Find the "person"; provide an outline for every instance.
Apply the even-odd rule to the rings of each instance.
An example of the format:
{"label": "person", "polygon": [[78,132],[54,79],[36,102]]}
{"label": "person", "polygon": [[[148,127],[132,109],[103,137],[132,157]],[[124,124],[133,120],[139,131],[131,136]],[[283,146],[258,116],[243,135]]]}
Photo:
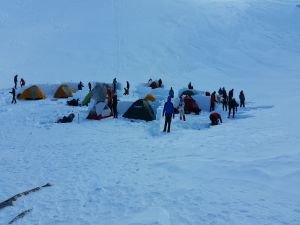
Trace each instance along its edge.
{"label": "person", "polygon": [[160,78],[158,81],[158,87],[160,87],[161,89],[162,85],[162,80]]}
{"label": "person", "polygon": [[245,96],[243,92],[243,91],[242,89],[239,95],[240,103],[240,107],[245,107]]}
{"label": "person", "polygon": [[112,86],[113,84],[113,92],[116,93],[117,89],[117,81],[115,77],[113,80]]}
{"label": "person", "polygon": [[167,129],[167,132],[170,132],[170,128],[172,119],[172,117],[174,118],[175,116],[174,111],[174,107],[172,101],[171,103],[171,98],[169,95],[167,101],[164,105],[163,112],[163,116],[165,116],[165,121],[163,133],[164,131],[165,133]]}
{"label": "person", "polygon": [[218,91],[218,93],[221,97],[223,94],[223,89],[220,87]]}
{"label": "person", "polygon": [[192,87],[191,82],[189,82],[188,87],[188,89],[193,89],[193,85]]}
{"label": "person", "polygon": [[171,88],[169,92],[169,96],[172,98],[174,98],[174,91],[172,87]]}
{"label": "person", "polygon": [[215,109],[216,95],[215,97],[216,92],[215,91],[211,94],[210,101],[210,112],[215,110]]}
{"label": "person", "polygon": [[89,91],[91,92],[92,88],[92,85],[90,81],[88,84]]}
{"label": "person", "polygon": [[82,89],[84,86],[82,82],[80,81],[78,85],[78,90],[82,90]]}
{"label": "person", "polygon": [[223,99],[222,100],[222,105],[223,111],[227,111],[228,102],[228,98],[227,93],[225,89],[225,87],[223,87],[222,91],[222,95]]}
{"label": "person", "polygon": [[232,118],[236,117],[235,116],[235,114],[237,102],[236,102],[235,98],[232,98],[229,102],[228,104],[229,108],[228,118],[230,118],[231,112],[231,110],[233,115]]}
{"label": "person", "polygon": [[185,96],[181,96],[180,99],[178,110],[179,111],[180,119],[181,120],[183,119],[184,122],[186,120],[184,106],[185,108],[184,97]]}
{"label": "person", "polygon": [[62,119],[58,119],[57,122],[58,123],[68,123],[72,122],[75,117],[75,115],[76,114],[72,113],[67,116],[63,116],[63,118]]}
{"label": "person", "polygon": [[12,94],[12,99],[11,103],[14,104],[12,103],[16,104],[17,103],[16,100],[16,92],[15,88],[12,88],[12,91],[8,93]]}
{"label": "person", "polygon": [[14,78],[14,83],[15,87],[13,88],[17,89],[18,77],[18,75],[15,75]]}
{"label": "person", "polygon": [[220,121],[220,123],[222,123],[222,119],[220,114],[216,112],[214,112],[210,114],[209,118],[211,121],[211,125],[218,125]]}
{"label": "person", "polygon": [[22,78],[21,78],[20,83],[21,89],[24,85],[25,87],[25,80]]}
{"label": "person", "polygon": [[128,81],[126,81],[126,88],[124,88],[124,95],[129,95],[129,91],[130,85]]}
{"label": "person", "polygon": [[233,96],[234,89],[231,89],[228,93],[228,102],[230,102],[232,100]]}
{"label": "person", "polygon": [[112,104],[112,108],[113,116],[114,118],[118,118],[117,104],[118,104],[117,94],[115,94],[113,95]]}

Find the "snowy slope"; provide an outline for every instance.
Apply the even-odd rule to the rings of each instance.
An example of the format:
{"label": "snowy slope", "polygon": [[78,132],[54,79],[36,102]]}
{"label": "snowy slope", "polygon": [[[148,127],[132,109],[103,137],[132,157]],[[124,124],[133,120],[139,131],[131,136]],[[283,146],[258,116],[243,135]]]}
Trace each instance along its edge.
{"label": "snowy slope", "polygon": [[[299,123],[296,117],[300,112],[300,43],[300,12],[297,1],[260,0],[181,0],[123,1],[119,0],[103,1],[56,1],[16,0],[1,2],[0,13],[0,131],[0,202],[17,193],[50,182],[53,186],[21,198],[13,206],[0,210],[0,224],[6,224],[20,212],[32,208],[32,212],[14,224],[79,224],[149,225],[190,224],[245,225],[262,224],[283,225],[300,225]],[[246,90],[247,108],[239,110],[236,119],[230,119],[218,108],[224,119],[224,125],[209,128],[207,111],[198,116],[189,115],[184,123],[175,117],[171,133],[166,135],[161,133],[163,122],[159,114],[157,120],[152,122],[131,122],[125,119],[94,121],[86,121],[87,107],[76,108],[65,106],[66,100],[53,101],[51,95],[52,87],[61,82],[94,81],[111,81],[115,76],[122,82],[128,79],[136,91],[128,97],[122,97],[121,101],[132,101],[144,95],[139,84],[151,78],[162,78],[167,89],[172,86],[177,92],[191,80],[196,89],[212,91],[224,85],[227,89],[234,88],[236,98],[240,89]],[[16,72],[30,83],[48,84],[48,99],[41,101],[20,101],[15,105],[10,104],[9,89],[12,85],[12,77]],[[73,124],[55,124],[57,118],[71,112],[77,114]]]}

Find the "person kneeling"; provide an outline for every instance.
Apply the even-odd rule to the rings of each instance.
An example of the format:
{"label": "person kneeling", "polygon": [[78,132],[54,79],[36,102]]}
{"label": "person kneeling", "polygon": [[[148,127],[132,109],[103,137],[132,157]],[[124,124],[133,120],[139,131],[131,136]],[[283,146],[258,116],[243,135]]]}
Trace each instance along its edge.
{"label": "person kneeling", "polygon": [[220,114],[215,112],[214,112],[210,114],[209,118],[211,121],[211,125],[215,126],[213,125],[219,125],[217,124],[222,123],[222,119]]}

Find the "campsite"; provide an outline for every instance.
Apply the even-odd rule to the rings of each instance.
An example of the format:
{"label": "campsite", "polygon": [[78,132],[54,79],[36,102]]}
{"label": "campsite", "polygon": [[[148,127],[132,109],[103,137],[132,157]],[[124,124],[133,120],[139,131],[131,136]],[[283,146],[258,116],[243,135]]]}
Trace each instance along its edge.
{"label": "campsite", "polygon": [[[182,0],[122,1],[118,0],[98,1],[26,1],[17,0],[2,2],[0,10],[0,159],[0,224],[27,225],[241,225],[300,225],[300,168],[300,136],[297,116],[300,112],[300,97],[299,86],[300,56],[299,1],[261,0]],[[224,87],[227,92],[234,89],[233,96],[240,105],[239,96],[242,89],[246,98],[245,107],[238,106],[234,118],[222,109],[222,97],[217,90]],[[173,105],[175,114],[172,119],[170,132],[163,132],[167,112],[163,110],[168,98]],[[113,117],[111,102],[114,97],[112,89],[116,89],[118,118]],[[210,118],[212,112],[222,115],[222,123],[212,126]],[[211,96],[215,90],[217,103],[211,113]],[[16,103],[12,102],[15,75],[18,75],[15,92]],[[184,105],[185,120],[180,120],[182,100]],[[128,94],[124,95],[127,82],[131,83]],[[174,93],[169,99],[171,87]],[[21,86],[21,77],[26,82]]]}

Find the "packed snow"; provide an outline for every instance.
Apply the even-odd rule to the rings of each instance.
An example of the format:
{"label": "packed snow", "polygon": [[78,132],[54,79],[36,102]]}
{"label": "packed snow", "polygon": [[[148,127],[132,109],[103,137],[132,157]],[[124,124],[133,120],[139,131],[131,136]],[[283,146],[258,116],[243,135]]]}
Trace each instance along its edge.
{"label": "packed snow", "polygon": [[[235,225],[269,224],[274,225],[300,225],[300,138],[298,116],[300,112],[300,16],[299,1],[293,0],[228,0],[182,0],[122,1],[118,0],[100,1],[58,1],[16,0],[2,2],[0,9],[0,122],[1,126],[0,133],[0,203],[18,193],[50,183],[52,186],[18,198],[13,205],[0,209],[0,224],[7,224],[22,212],[29,210],[25,216],[12,224],[45,225],[87,224],[120,225]],[[105,82],[110,84],[115,76],[122,85],[118,91],[120,112],[119,119],[108,118],[98,121],[86,120],[90,107],[71,107],[66,104],[67,99],[57,99],[53,97],[56,87],[65,82],[76,89],[78,81],[82,81],[86,87],[73,95],[82,101],[88,92],[87,83]],[[187,115],[187,121],[181,121],[177,114],[172,123],[170,133],[163,133],[162,107],[172,86],[177,97],[190,81],[200,94],[196,98],[203,110],[199,115]],[[215,91],[224,86],[228,90],[233,88],[237,99],[240,90],[244,90],[246,97],[246,108],[239,108],[235,119],[229,118],[218,104],[216,111],[222,114],[223,124],[216,126],[210,126],[208,106],[202,93]],[[145,97],[151,91],[158,101],[151,103],[156,112],[156,120],[149,122],[125,119],[121,116],[135,100]],[[44,100],[32,101],[17,100],[17,104],[11,104],[11,89],[15,73],[26,79],[26,87],[38,84],[48,97]],[[152,90],[144,85],[150,78],[163,80],[164,88]],[[73,123],[57,124],[57,119],[70,113],[76,114]],[[129,97],[121,95],[127,79],[131,85]],[[25,89],[17,88],[18,94]]]}

